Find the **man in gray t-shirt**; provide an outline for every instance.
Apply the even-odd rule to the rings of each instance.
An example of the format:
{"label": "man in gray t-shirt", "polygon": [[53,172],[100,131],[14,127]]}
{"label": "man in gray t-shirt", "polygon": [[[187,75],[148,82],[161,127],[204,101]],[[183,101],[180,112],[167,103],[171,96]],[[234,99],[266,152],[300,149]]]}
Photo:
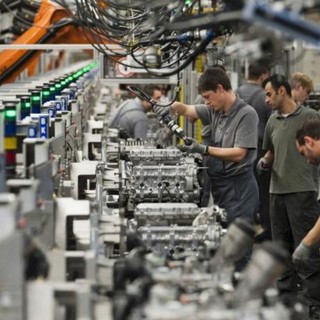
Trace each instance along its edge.
{"label": "man in gray t-shirt", "polygon": [[[135,99],[130,99],[124,102],[116,109],[109,122],[109,128],[118,128],[124,131],[129,138],[142,139],[146,139],[149,124],[149,120],[146,113],[151,110],[152,105],[148,101],[139,99],[138,97],[134,98]],[[143,91],[145,92],[155,100],[159,101],[161,97],[161,91],[159,87],[151,85],[143,87]]]}
{"label": "man in gray t-shirt", "polygon": [[[194,120],[200,119],[203,125],[211,125],[211,144],[205,145],[199,144],[194,138],[189,138],[190,144],[182,147],[182,151],[207,155],[207,165],[211,183],[214,203],[226,210],[229,224],[239,217],[253,223],[253,219],[258,207],[258,187],[253,172],[253,164],[256,157],[258,134],[258,116],[254,109],[238,97],[232,90],[230,80],[225,72],[219,68],[209,68],[199,77],[198,89],[206,105],[188,105],[178,102],[172,105],[173,111]],[[245,265],[250,255],[248,255],[235,265],[239,272]],[[155,111],[160,117],[169,112],[168,108],[155,107]]]}
{"label": "man in gray t-shirt", "polygon": [[[248,69],[248,80],[238,88],[236,92],[240,97],[255,109],[259,117],[258,134],[258,155],[254,167],[256,167],[257,162],[264,154],[262,147],[263,138],[266,124],[271,114],[272,110],[265,102],[266,95],[262,85],[263,81],[270,75],[268,68],[260,63],[252,63]],[[264,231],[256,238],[258,241],[271,240],[271,231],[269,207],[269,188],[271,175],[270,172],[259,176],[255,170],[255,175],[259,189],[259,218],[258,220]]]}
{"label": "man in gray t-shirt", "polygon": [[267,67],[255,63],[249,66],[248,74],[248,78],[246,82],[239,87],[236,91],[240,98],[245,101],[255,109],[257,113],[259,118],[258,135],[259,138],[258,143],[258,150],[261,150],[265,127],[268,120],[270,116],[272,111],[270,107],[266,104],[265,99],[265,93],[262,87],[262,84],[265,79],[269,77],[270,73]]}

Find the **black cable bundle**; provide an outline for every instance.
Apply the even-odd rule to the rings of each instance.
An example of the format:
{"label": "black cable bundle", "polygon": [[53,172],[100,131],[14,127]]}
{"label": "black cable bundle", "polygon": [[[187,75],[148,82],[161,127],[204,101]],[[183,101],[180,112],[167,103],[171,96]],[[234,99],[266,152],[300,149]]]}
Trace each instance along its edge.
{"label": "black cable bundle", "polygon": [[[82,0],[75,0],[72,7],[63,0],[58,1],[58,3],[73,13],[73,20],[76,25],[83,27],[86,35],[95,49],[107,56],[111,60],[127,67],[147,70],[149,74],[156,76],[169,76],[176,74],[192,62],[197,56],[205,51],[208,44],[212,42],[215,37],[229,35],[231,29],[217,24],[212,19],[212,11],[218,10],[216,3],[212,4],[211,12],[202,14],[206,17],[210,17],[213,28],[206,27],[201,30],[196,27],[190,28],[189,21],[193,18],[198,18],[203,9],[200,0],[186,1],[152,0],[147,1],[117,0],[94,0],[90,1]],[[118,59],[130,55],[135,63],[129,65]],[[180,27],[174,30],[169,26],[175,23],[180,23]],[[156,64],[148,62],[155,58]],[[154,55],[147,59],[150,52]]]}

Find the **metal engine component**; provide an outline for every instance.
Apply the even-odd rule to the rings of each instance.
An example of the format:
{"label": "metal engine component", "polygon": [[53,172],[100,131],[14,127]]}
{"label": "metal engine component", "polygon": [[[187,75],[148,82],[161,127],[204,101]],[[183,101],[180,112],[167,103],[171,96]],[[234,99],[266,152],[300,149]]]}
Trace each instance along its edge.
{"label": "metal engine component", "polygon": [[[287,254],[274,243],[269,242],[256,249],[252,258],[244,272],[244,277],[237,287],[221,287],[218,282],[222,279],[214,278],[212,273],[207,273],[196,256],[189,256],[184,262],[176,261],[164,267],[153,270],[152,277],[155,284],[150,291],[150,297],[144,309],[148,319],[159,320],[187,319],[226,320],[249,319],[274,320],[305,319],[301,312],[301,304],[297,303],[294,308],[289,308],[276,297],[275,289],[271,288],[272,292],[264,294],[272,283],[282,272],[287,259]],[[235,229],[228,231],[229,236]],[[231,254],[230,259],[236,255]],[[265,299],[260,299],[265,295]],[[239,226],[234,226],[239,229]]]}
{"label": "metal engine component", "polygon": [[255,299],[259,299],[263,294],[273,280],[285,270],[286,263],[288,262],[290,257],[288,252],[282,248],[271,242],[264,242],[261,246],[254,251],[251,262],[247,267],[244,273],[243,279],[236,289],[235,296],[235,300],[239,305]]}
{"label": "metal engine component", "polygon": [[243,257],[247,251],[253,244],[255,231],[252,225],[248,222],[238,217],[230,226],[227,232],[220,245],[219,249],[211,261],[211,266],[216,272],[223,269],[227,267],[227,265],[236,261]]}
{"label": "metal engine component", "polygon": [[[107,140],[104,148],[101,153],[105,153],[105,160],[112,162],[118,162],[121,155],[123,158],[129,151],[133,149],[135,150],[156,149],[155,140],[141,140],[129,139],[123,140],[125,139],[119,139],[118,133],[118,129],[107,129]],[[104,155],[101,156],[104,158]]]}
{"label": "metal engine component", "polygon": [[177,225],[188,225],[190,226],[195,217],[200,214],[201,210],[196,204],[190,203],[142,203],[137,205],[134,212],[134,216],[138,226],[143,226],[147,225],[156,226],[166,226],[174,224]]}
{"label": "metal engine component", "polygon": [[141,165],[133,166],[131,170],[133,179],[130,182],[130,188],[135,191],[132,201],[136,203],[147,202],[199,202],[200,196],[200,187],[197,178],[197,173],[198,169],[195,163],[186,161],[186,163],[184,164],[174,166],[170,165],[164,166],[161,165],[157,166],[154,165],[148,166]]}
{"label": "metal engine component", "polygon": [[176,148],[159,149],[153,148],[142,149],[132,148],[127,147],[123,149],[124,152],[128,151],[128,156],[130,160],[134,165],[142,164],[176,164],[180,162],[184,159],[181,151]]}
{"label": "metal engine component", "polygon": [[107,166],[104,170],[103,185],[105,190],[113,195],[118,192],[122,194],[120,206],[125,206],[129,202],[129,211],[135,210],[135,205],[144,202],[189,202],[198,203],[200,200],[200,185],[198,181],[198,167],[193,158],[185,158],[181,152],[175,148],[161,149],[156,148],[153,141],[143,141],[126,139],[115,142],[107,142],[101,146],[106,155],[102,157],[104,159]]}
{"label": "metal engine component", "polygon": [[184,250],[198,252],[201,248],[205,249],[208,247],[213,248],[217,248],[220,244],[223,233],[222,228],[219,223],[213,223],[209,225],[202,225],[197,227],[181,226],[149,226],[139,227],[137,231],[147,248],[160,254],[167,254],[179,250],[183,251]]}

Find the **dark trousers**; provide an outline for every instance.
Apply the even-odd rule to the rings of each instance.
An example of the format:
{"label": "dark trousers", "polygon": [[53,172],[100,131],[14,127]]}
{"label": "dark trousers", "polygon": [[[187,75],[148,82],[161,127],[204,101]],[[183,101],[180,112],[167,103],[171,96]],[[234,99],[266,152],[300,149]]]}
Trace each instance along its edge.
{"label": "dark trousers", "polygon": [[259,200],[258,186],[252,170],[249,170],[241,174],[235,176],[217,177],[211,177],[211,187],[214,203],[227,211],[228,224],[232,223],[238,216],[245,219],[251,223],[253,223],[255,215],[257,211]]}
{"label": "dark trousers", "polygon": [[258,209],[260,221],[259,221],[265,233],[265,239],[270,241],[272,237],[271,232],[270,212],[269,199],[269,190],[271,174],[270,172],[266,172],[256,177],[259,190],[259,209]]}
{"label": "dark trousers", "polygon": [[265,151],[262,151],[260,147],[258,150],[258,155],[256,160],[254,164],[254,171],[258,186],[259,190],[259,206],[258,211],[259,215],[259,219],[258,224],[259,222],[264,231],[263,240],[271,240],[272,237],[271,232],[270,214],[269,195],[269,191],[271,176],[271,169],[269,172],[265,172],[260,175],[258,175],[256,171],[256,167],[257,163],[260,159],[265,153]]}
{"label": "dark trousers", "polygon": [[[253,224],[255,215],[257,211],[259,201],[258,186],[252,169],[249,170],[241,174],[235,176],[217,177],[211,177],[212,196],[215,204],[216,204],[220,207],[225,209],[227,213],[228,225],[229,225],[238,217],[244,219]],[[248,254],[236,264],[236,270],[240,271],[245,267],[251,256],[251,248],[248,248]]]}
{"label": "dark trousers", "polygon": [[[301,193],[281,194],[270,194],[270,215],[273,240],[280,243],[291,254],[311,228],[313,227],[319,216],[319,205],[317,201],[317,196],[316,192],[299,192]],[[306,265],[302,266],[294,266],[290,260],[285,271],[277,281],[277,287],[280,293],[293,293],[298,291],[297,283],[302,281],[302,295],[308,305],[320,305],[320,259],[318,249],[314,251]]]}

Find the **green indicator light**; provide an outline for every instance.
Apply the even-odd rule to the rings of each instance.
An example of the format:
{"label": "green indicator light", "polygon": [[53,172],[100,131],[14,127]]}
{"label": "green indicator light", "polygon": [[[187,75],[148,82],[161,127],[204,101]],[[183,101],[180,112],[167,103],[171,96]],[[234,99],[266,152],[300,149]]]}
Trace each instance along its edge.
{"label": "green indicator light", "polygon": [[38,96],[34,96],[30,99],[32,99],[32,101],[40,101],[40,97]]}
{"label": "green indicator light", "polygon": [[5,110],[5,117],[10,118],[15,118],[16,116],[16,111],[14,110]]}
{"label": "green indicator light", "polygon": [[61,85],[65,85],[66,83],[66,81],[64,79],[62,82],[61,80]]}
{"label": "green indicator light", "polygon": [[71,76],[67,78],[68,81],[72,81],[73,79],[73,77]]}
{"label": "green indicator light", "polygon": [[55,91],[55,87],[53,86],[51,86],[50,89],[50,91],[53,91],[51,92]]}
{"label": "green indicator light", "polygon": [[21,109],[23,109],[30,108],[31,104],[30,103],[30,97],[22,97],[20,101],[21,101],[20,103]]}
{"label": "green indicator light", "polygon": [[55,85],[56,88],[61,88],[61,84],[58,83],[56,84]]}
{"label": "green indicator light", "polygon": [[44,91],[42,94],[45,96],[49,96],[50,95],[50,91]]}

